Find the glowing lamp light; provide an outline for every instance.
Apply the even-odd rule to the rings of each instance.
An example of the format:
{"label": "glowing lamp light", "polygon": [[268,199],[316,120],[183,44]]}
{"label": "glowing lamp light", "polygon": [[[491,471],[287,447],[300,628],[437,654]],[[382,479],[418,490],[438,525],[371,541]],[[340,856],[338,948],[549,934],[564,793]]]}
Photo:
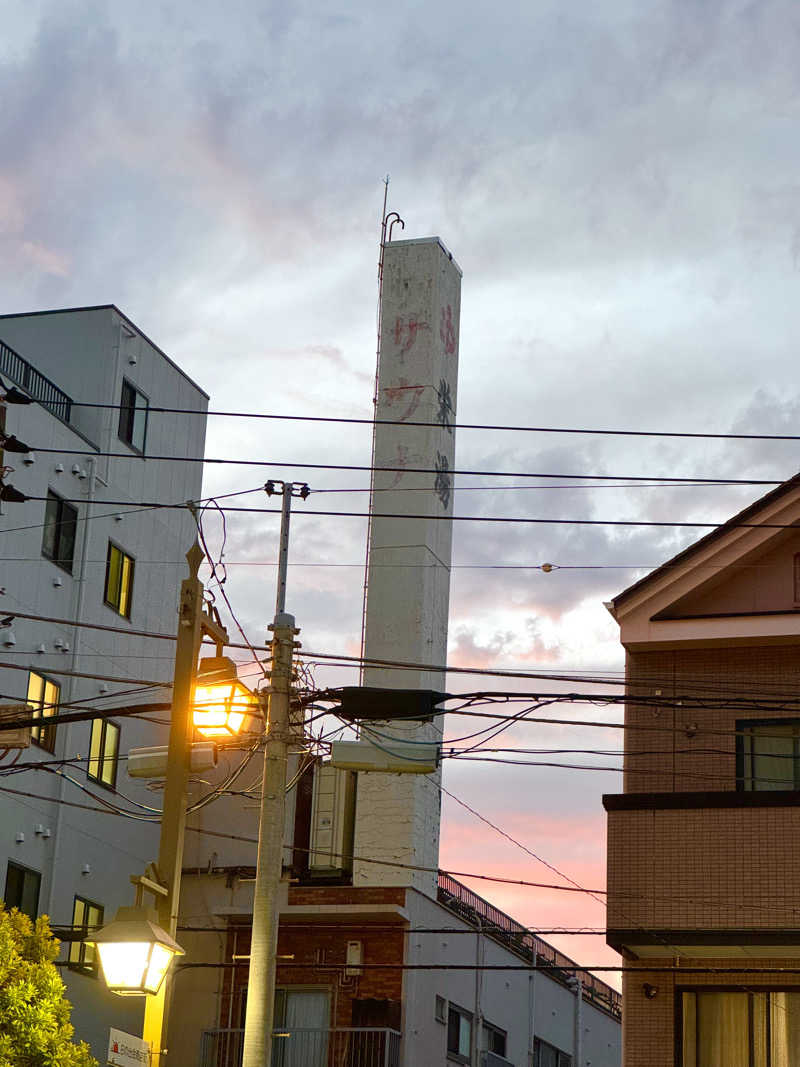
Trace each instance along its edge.
{"label": "glowing lamp light", "polygon": [[258,706],[258,698],[238,679],[234,662],[227,657],[219,656],[200,660],[193,706],[193,720],[195,728],[203,737],[223,739],[233,737],[241,731],[246,721],[255,713]]}
{"label": "glowing lamp light", "polygon": [[157,922],[156,912],[139,906],[119,908],[113,921],[85,940],[86,944],[96,946],[106,983],[111,991],[122,996],[156,994],[174,957],[184,954],[184,950]]}

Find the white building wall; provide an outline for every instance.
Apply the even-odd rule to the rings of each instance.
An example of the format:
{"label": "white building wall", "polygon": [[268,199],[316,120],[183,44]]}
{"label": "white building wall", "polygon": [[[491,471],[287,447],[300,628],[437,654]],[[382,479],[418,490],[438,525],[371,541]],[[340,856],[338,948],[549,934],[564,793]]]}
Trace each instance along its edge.
{"label": "white building wall", "polygon": [[[461,272],[438,238],[391,242],[385,247],[381,312],[381,340],[374,466],[399,469],[375,472],[370,536],[365,645],[365,658],[438,666],[446,663],[453,506],[452,471],[454,466]],[[359,774],[354,854],[435,869],[438,863],[440,794],[435,776]],[[354,861],[353,885],[412,885],[434,895],[436,874]],[[406,670],[367,666],[362,674],[365,686],[443,690],[444,670]],[[392,738],[425,742],[441,739],[441,719],[430,725],[377,722],[372,733],[363,728],[362,735],[390,747]],[[428,426],[401,425],[418,422]],[[381,425],[383,419],[397,425]]]}
{"label": "white building wall", "polygon": [[[132,703],[169,702],[170,690],[141,684],[171,680],[175,642],[127,634],[127,629],[174,635],[179,584],[188,573],[185,555],[195,536],[192,518],[185,510],[142,510],[141,501],[183,501],[201,496],[202,464],[142,459],[117,437],[119,411],[73,408],[81,433],[37,404],[7,407],[7,429],[35,451],[34,463],[6,454],[15,469],[7,480],[31,497],[45,498],[49,489],[75,502],[79,516],[72,574],[41,555],[45,500],[0,505],[0,609],[112,627],[123,632],[79,628],[65,623],[15,619],[13,648],[0,642],[0,703],[25,700],[29,669],[60,683],[62,704],[84,700],[105,711]],[[105,811],[103,801],[145,815],[160,808],[162,796],[127,778],[124,759],[118,765],[118,795],[86,777],[90,722],[57,727],[55,754],[32,745],[17,762],[40,764],[40,769],[3,777],[10,758],[0,760],[0,894],[4,887],[8,860],[41,872],[40,913],[47,913],[55,926],[70,925],[76,893],[103,906],[107,920],[134,896],[129,879],[158,857],[159,822],[130,819]],[[0,318],[0,339],[77,401],[119,404],[123,375],[157,404],[195,409],[198,416],[150,415],[146,453],[191,457],[203,455],[207,397],[112,307],[84,311]],[[64,970],[78,1036],[91,1042],[94,1054],[104,1062],[110,1025],[138,1034],[143,1004],[106,993],[102,980]],[[109,538],[136,559],[130,621],[102,602]],[[169,711],[156,714],[160,724],[119,717],[121,754],[142,745],[167,744]],[[116,681],[71,676],[63,671],[120,679]],[[52,760],[69,760],[60,776]],[[120,355],[119,338],[135,358]],[[50,830],[49,838],[35,832],[38,824]],[[116,452],[125,458],[112,459],[98,452]]]}
{"label": "white building wall", "polygon": [[[489,938],[477,935],[475,928],[424,894],[411,892],[407,898],[410,926],[406,963],[414,965],[483,965],[522,968],[497,972],[469,970],[407,970],[404,979],[404,1067],[447,1067],[447,1026],[435,1020],[436,995],[474,1015],[472,1024],[488,1023],[507,1032],[506,1058],[517,1067],[529,1067],[534,1035],[572,1056],[573,1050],[576,996],[567,988],[540,972],[536,973],[525,967],[525,961]],[[583,1045],[583,1067],[619,1067],[621,1060],[621,1023],[584,999],[582,1009]],[[451,929],[452,933],[413,933],[414,929]]]}

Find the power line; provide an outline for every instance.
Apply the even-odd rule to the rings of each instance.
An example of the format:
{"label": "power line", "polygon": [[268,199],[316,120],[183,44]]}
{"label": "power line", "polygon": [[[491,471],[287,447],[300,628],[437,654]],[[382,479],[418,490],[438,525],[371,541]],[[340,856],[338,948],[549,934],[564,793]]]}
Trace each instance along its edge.
{"label": "power line", "polygon": [[177,635],[144,630],[114,626],[97,623],[92,623],[12,610],[7,613],[15,618],[44,622],[67,626],[155,639],[175,641]]}
{"label": "power line", "polygon": [[[726,520],[715,522],[687,521],[561,518],[514,516],[447,515],[394,512],[354,511],[314,509],[304,509],[296,515],[335,518],[387,519],[456,522],[470,522],[494,524],[645,528],[694,529],[723,530],[744,529],[774,530],[796,529],[796,523],[751,523]],[[103,500],[102,505],[128,507],[132,504],[143,509],[190,510],[192,505],[186,503],[152,502],[139,502]],[[219,509],[223,513],[260,514],[280,514],[280,508],[254,508],[225,506]],[[62,497],[67,503],[78,504],[87,502],[82,498]],[[27,500],[43,502],[48,498],[43,496],[29,496]],[[12,532],[22,529],[38,528],[44,524],[32,526],[3,531]],[[91,516],[98,519],[107,516]]]}
{"label": "power line", "polygon": [[[140,679],[128,677],[121,677],[84,672],[48,666],[47,673],[69,677],[73,677],[128,685],[135,684],[151,687],[172,688],[172,681],[163,681]],[[19,664],[13,664],[0,661],[0,668],[12,670],[29,672],[29,667]],[[111,697],[115,694],[107,694]]]}
{"label": "power line", "polygon": [[502,829],[443,786],[439,784],[439,790],[463,808],[535,860],[571,884],[574,888],[587,892],[605,907],[605,901],[596,896],[593,891],[587,890],[569,876]]}
{"label": "power line", "polygon": [[[124,718],[151,713],[171,711],[171,703],[159,703],[134,705],[74,712],[42,716],[41,714],[11,719],[0,720],[0,748],[2,748],[2,732],[30,727],[47,726],[57,726],[63,724],[109,718]],[[39,767],[42,763],[16,765],[23,766]]]}
{"label": "power line", "polygon": [[[509,471],[456,468],[448,473],[456,476],[535,478],[559,480],[589,480],[601,482],[652,482],[681,485],[761,486],[780,485],[784,479],[742,479],[696,476],[690,477],[651,475],[615,475]],[[316,463],[309,463],[293,461],[253,460],[234,458],[186,457],[171,455],[148,455],[147,460],[182,463],[195,462],[211,465],[231,465],[235,466],[316,470],[328,470],[342,472],[421,474],[438,474],[436,468],[426,467]],[[37,448],[36,452],[91,457],[137,460],[139,456],[133,453],[102,452],[74,449],[55,448]],[[313,492],[327,491],[318,489]]]}
{"label": "power line", "polygon": [[[709,440],[782,441],[800,441],[800,435],[774,434],[716,433],[707,432],[595,429],[575,427],[555,427],[503,424],[453,423],[450,429],[558,434],[571,434],[595,436],[656,437]],[[368,426],[385,425],[401,427],[443,429],[442,423],[435,421],[420,421],[331,416],[301,415],[217,410],[204,411],[195,409],[164,407],[153,405],[148,407],[148,414],[181,414],[204,417],[246,418],[259,420]],[[83,408],[121,410],[120,404],[72,401],[72,408]]]}

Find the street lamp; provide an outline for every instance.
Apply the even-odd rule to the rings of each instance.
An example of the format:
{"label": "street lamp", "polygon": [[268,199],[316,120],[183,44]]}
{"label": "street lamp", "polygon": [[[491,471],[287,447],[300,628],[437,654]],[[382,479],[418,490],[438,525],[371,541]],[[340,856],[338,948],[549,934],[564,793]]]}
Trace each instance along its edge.
{"label": "street lamp", "polygon": [[184,950],[157,922],[157,913],[138,904],[119,908],[114,920],[85,940],[86,945],[96,945],[107,987],[113,992],[122,996],[156,994],[174,957],[184,954]]}
{"label": "street lamp", "polygon": [[199,662],[193,704],[193,724],[198,733],[207,738],[229,738],[237,735],[242,729],[247,719],[256,714],[259,704],[258,697],[238,680],[235,663],[229,658],[224,656],[204,658]]}

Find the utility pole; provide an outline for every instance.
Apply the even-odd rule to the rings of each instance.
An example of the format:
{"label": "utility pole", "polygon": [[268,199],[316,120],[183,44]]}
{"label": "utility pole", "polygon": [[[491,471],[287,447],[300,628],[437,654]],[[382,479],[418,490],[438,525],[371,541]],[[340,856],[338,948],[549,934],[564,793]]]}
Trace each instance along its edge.
{"label": "utility pole", "polygon": [[280,543],[275,617],[270,629],[273,635],[271,646],[272,658],[268,704],[267,733],[259,827],[259,834],[243,1050],[242,1067],[271,1067],[279,915],[278,908],[282,868],[287,757],[289,744],[293,738],[290,710],[292,659],[295,635],[299,633],[293,616],[285,612],[285,601],[291,502],[293,495],[305,499],[310,493],[307,485],[270,481],[265,486],[268,496],[280,491],[282,495]]}
{"label": "utility pole", "polygon": [[[188,785],[193,733],[192,703],[201,638],[205,632],[219,643],[227,643],[228,636],[223,627],[203,611],[203,585],[197,577],[204,555],[196,540],[186,556],[191,574],[181,586],[172,697],[172,708],[164,798],[156,881],[166,892],[157,896],[158,923],[172,938],[176,938],[183,857]],[[156,995],[146,997],[143,1038],[151,1043],[151,1067],[163,1067],[168,1050],[164,1048],[165,1028],[171,981],[168,973]]]}

